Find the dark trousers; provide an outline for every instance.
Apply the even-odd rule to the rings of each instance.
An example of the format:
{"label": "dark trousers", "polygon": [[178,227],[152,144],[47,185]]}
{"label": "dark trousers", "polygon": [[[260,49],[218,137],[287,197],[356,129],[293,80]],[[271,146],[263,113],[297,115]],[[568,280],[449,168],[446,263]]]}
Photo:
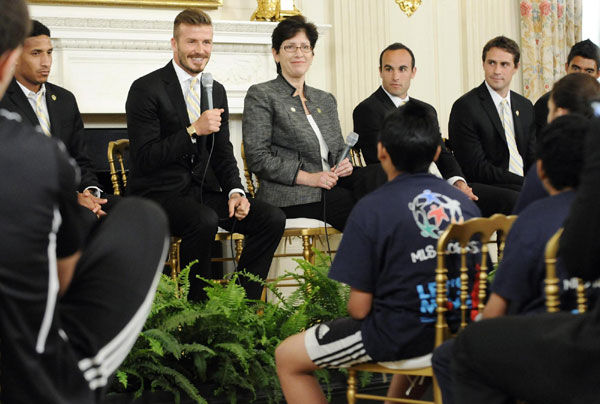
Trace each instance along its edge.
{"label": "dark trousers", "polygon": [[515,185],[493,185],[477,183],[469,183],[468,185],[472,188],[473,192],[479,199],[475,201],[481,211],[483,217],[488,217],[494,214],[499,213],[507,215],[511,214],[519,196],[520,187]]}
{"label": "dark trousers", "polygon": [[432,365],[435,376],[441,391],[443,404],[454,404],[454,393],[452,376],[451,371],[452,356],[453,354],[454,339],[450,339],[445,342],[434,350],[432,358]]}
{"label": "dark trousers", "polygon": [[[246,238],[242,255],[237,266],[238,270],[246,270],[266,280],[274,253],[281,239],[285,225],[285,215],[280,209],[255,199],[250,199],[250,211],[246,218],[240,221],[229,217],[227,194],[220,192],[204,192],[201,199],[199,194],[187,196],[172,195],[156,198],[165,210],[169,219],[172,234],[182,238],[180,257],[182,267],[197,259],[198,263],[191,268],[189,277],[190,281],[189,300],[201,300],[206,297],[203,288],[208,285],[197,277],[211,278],[211,246],[219,226],[228,231],[244,234]],[[262,291],[262,286],[241,276],[240,280],[245,289],[249,299],[259,299]]]}
{"label": "dark trousers", "polygon": [[[161,270],[168,251],[167,219],[160,207],[153,202],[132,197],[122,200],[96,228],[83,249],[72,280],[63,297],[58,300],[43,354],[35,353],[35,346],[25,346],[27,341],[21,334],[15,339],[6,338],[5,332],[18,329],[21,320],[9,316],[4,320],[15,321],[0,332],[2,341],[0,366],[1,402],[6,403],[83,403],[102,402],[103,389],[108,379],[122,362],[137,339],[150,310]],[[25,296],[18,293],[18,288],[27,285],[14,285],[12,297],[17,302]],[[29,356],[31,360],[23,362],[23,356]],[[22,306],[24,314],[28,308]]]}
{"label": "dark trousers", "polygon": [[599,402],[600,384],[597,379],[600,371],[600,306],[596,306],[594,312],[578,315],[563,313],[523,316],[509,316],[471,324],[458,336],[454,348],[454,356],[452,364],[455,390],[455,402],[462,404],[512,404],[516,398],[531,404],[581,404]]}

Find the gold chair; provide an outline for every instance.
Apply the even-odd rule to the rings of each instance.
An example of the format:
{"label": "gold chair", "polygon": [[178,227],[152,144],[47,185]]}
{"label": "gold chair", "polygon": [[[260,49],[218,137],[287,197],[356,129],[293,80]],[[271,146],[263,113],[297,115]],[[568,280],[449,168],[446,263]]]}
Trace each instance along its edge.
{"label": "gold chair", "polygon": [[[474,218],[463,223],[450,225],[438,240],[437,249],[437,266],[435,270],[437,317],[435,328],[435,338],[434,349],[452,336],[447,322],[446,315],[448,302],[446,284],[448,280],[445,258],[449,255],[448,248],[450,242],[455,241],[460,247],[460,324],[459,331],[467,327],[469,310],[475,310],[479,313],[483,310],[487,287],[488,253],[488,244],[492,236],[496,232],[499,243],[498,260],[500,260],[504,247],[506,237],[516,217],[497,214],[489,218]],[[393,362],[386,362],[375,364],[361,364],[349,367],[347,398],[349,404],[354,404],[359,399],[382,401],[387,400],[400,403],[433,403],[428,401],[405,398],[393,398],[368,394],[357,393],[357,371],[376,373],[397,374],[433,378],[434,404],[442,404],[441,392],[433,375],[431,353],[420,357]],[[477,307],[469,308],[467,302],[469,295],[469,271],[467,265],[467,256],[471,248],[469,244],[478,234],[481,251],[481,263],[477,278],[479,282],[478,301]]]}
{"label": "gold chair", "polygon": [[[341,232],[320,220],[305,218],[297,218],[295,219],[287,219],[283,236],[284,240],[288,240],[292,237],[300,237],[302,241],[302,252],[301,256],[307,261],[314,263],[314,256],[313,249],[316,245],[318,239],[323,236],[330,236],[336,234],[341,234]],[[254,175],[249,170],[247,165],[243,142],[241,148],[241,153],[246,181],[248,190],[251,196],[254,197],[258,189],[260,180],[256,177],[256,187],[254,184]],[[300,256],[300,254],[294,253],[277,253],[273,257],[287,257]],[[336,252],[332,250],[330,253]]]}
{"label": "gold chair", "polygon": [[[545,287],[547,312],[552,313],[560,311],[560,301],[559,297],[560,289],[559,283],[560,281],[557,275],[556,266],[560,239],[562,235],[563,229],[561,228],[552,236],[546,245],[545,255],[546,271]],[[587,301],[584,282],[579,278],[575,278],[577,282],[576,291],[576,297],[578,313],[583,313],[587,311]]]}
{"label": "gold chair", "polygon": [[[107,153],[110,171],[111,181],[113,188],[114,195],[122,195],[127,186],[127,172],[124,157],[129,148],[129,139],[120,139],[108,142],[108,149]],[[231,240],[235,241],[235,257],[231,258],[213,258],[213,262],[220,262],[234,260],[238,262],[242,252],[244,235],[236,233],[232,234],[223,229],[219,228],[219,230],[215,236],[215,240],[221,242]],[[171,275],[175,280],[181,269],[180,256],[180,250],[181,238],[172,236],[168,259],[166,263],[171,269]],[[118,168],[115,163],[118,162]]]}

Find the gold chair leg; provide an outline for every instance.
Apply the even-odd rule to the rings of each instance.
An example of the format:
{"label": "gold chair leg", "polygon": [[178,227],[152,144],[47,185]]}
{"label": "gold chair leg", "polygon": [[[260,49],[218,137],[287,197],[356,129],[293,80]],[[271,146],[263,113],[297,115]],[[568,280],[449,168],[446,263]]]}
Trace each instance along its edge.
{"label": "gold chair leg", "polygon": [[238,239],[236,240],[235,241],[235,246],[236,254],[235,259],[236,263],[239,262],[243,249],[243,239]]}
{"label": "gold chair leg", "polygon": [[356,398],[355,396],[356,392],[356,370],[349,367],[348,372],[348,379],[347,398],[348,404],[355,404]]}
{"label": "gold chair leg", "polygon": [[311,248],[312,246],[311,237],[307,235],[302,235],[303,257],[306,261],[311,262],[311,258],[312,254]]}

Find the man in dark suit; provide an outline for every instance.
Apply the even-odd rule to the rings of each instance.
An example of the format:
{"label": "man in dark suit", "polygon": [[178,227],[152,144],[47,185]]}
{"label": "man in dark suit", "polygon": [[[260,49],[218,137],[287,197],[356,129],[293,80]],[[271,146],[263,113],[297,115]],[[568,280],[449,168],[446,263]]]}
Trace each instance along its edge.
{"label": "man in dark suit", "polygon": [[489,41],[484,47],[482,56],[485,81],[479,86],[470,91],[457,100],[452,107],[449,122],[449,138],[452,149],[468,181],[484,183],[498,188],[507,203],[514,205],[523,182],[523,176],[527,169],[535,160],[535,125],[533,105],[530,101],[510,90],[511,77],[518,71],[520,54],[519,46],[510,39],[500,36]]}
{"label": "man in dark suit", "polygon": [[[45,135],[60,139],[66,146],[70,156],[76,160],[81,172],[81,181],[78,188],[78,201],[80,205],[88,209],[98,216],[103,216],[107,207],[118,198],[112,195],[103,194],[91,161],[86,153],[83,122],[74,96],[68,90],[48,82],[52,61],[53,48],[50,37],[50,30],[39,21],[33,20],[31,32],[24,42],[23,51],[15,67],[14,78],[11,82],[4,97],[0,101],[0,107],[10,111],[19,113],[27,123],[39,128]],[[107,196],[111,202],[107,204]]]}
{"label": "man in dark suit", "polygon": [[[219,227],[247,235],[245,247],[238,266],[263,278],[267,276],[273,255],[284,230],[285,216],[281,210],[258,200],[248,200],[243,190],[237,164],[229,138],[227,97],[224,87],[215,80],[211,94],[207,91],[208,83],[202,83],[200,78],[210,57],[212,49],[213,30],[210,17],[202,11],[188,9],[180,13],[175,20],[172,40],[173,58],[167,65],[135,81],[129,91],[126,107],[131,157],[130,192],[156,200],[167,212],[173,234],[182,237],[181,260],[184,265],[196,259],[200,262],[193,266],[190,275],[190,299],[203,299],[203,283],[196,275],[210,278],[210,246]],[[241,279],[250,298],[260,298],[261,289],[259,284]]]}
{"label": "man in dark suit", "polygon": [[[567,74],[574,73],[584,73],[589,75],[596,79],[600,78],[600,48],[590,40],[586,39],[575,44],[570,50],[565,67]],[[536,129],[537,140],[540,141],[539,136],[542,130],[546,125],[548,121],[548,101],[550,97],[551,91],[548,91],[537,100],[534,106],[535,111]]]}
{"label": "man in dark suit", "polygon": [[[407,47],[400,43],[393,43],[384,49],[380,54],[379,69],[382,85],[372,94],[355,108],[353,113],[354,131],[359,134],[359,140],[357,145],[360,149],[367,165],[379,163],[377,156],[377,144],[380,129],[385,116],[394,111],[410,99],[411,102],[426,106],[437,116],[434,107],[407,95],[411,82],[417,71],[413,52]],[[445,180],[450,184],[458,188],[477,203],[485,217],[495,213],[509,213],[511,207],[503,204],[495,189],[484,184],[470,184],[473,189],[467,184],[462,171],[451,151],[446,148],[440,137],[441,154],[436,162],[437,167]]]}

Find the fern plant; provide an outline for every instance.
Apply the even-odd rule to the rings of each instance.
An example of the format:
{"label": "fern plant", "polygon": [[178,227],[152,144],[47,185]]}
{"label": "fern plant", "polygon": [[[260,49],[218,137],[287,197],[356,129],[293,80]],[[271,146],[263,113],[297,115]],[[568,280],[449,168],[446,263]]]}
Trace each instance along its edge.
{"label": "fern plant", "polygon": [[[239,397],[244,397],[243,402],[254,401],[260,393],[271,404],[282,399],[275,367],[274,350],[282,340],[319,322],[345,316],[349,289],[327,277],[330,264],[329,258],[316,250],[316,265],[296,259],[301,273],[287,273],[280,278],[293,277],[299,287],[286,299],[273,283],[266,285],[279,299],[277,304],[246,299],[245,290],[236,282],[240,275],[261,282],[256,276],[246,273],[235,274],[227,284],[206,280],[207,301],[199,303],[187,301],[189,286],[188,276],[191,264],[183,270],[176,281],[163,275],[159,283],[152,309],[142,332],[131,352],[117,372],[117,382],[112,387],[113,392],[134,392],[137,399],[145,391],[167,391],[173,393],[174,403],[180,403],[184,396],[198,403],[206,403],[206,393],[199,392],[202,386],[212,385],[214,396],[227,397],[231,404],[237,403]],[[328,384],[329,373],[321,370],[317,375]]]}

